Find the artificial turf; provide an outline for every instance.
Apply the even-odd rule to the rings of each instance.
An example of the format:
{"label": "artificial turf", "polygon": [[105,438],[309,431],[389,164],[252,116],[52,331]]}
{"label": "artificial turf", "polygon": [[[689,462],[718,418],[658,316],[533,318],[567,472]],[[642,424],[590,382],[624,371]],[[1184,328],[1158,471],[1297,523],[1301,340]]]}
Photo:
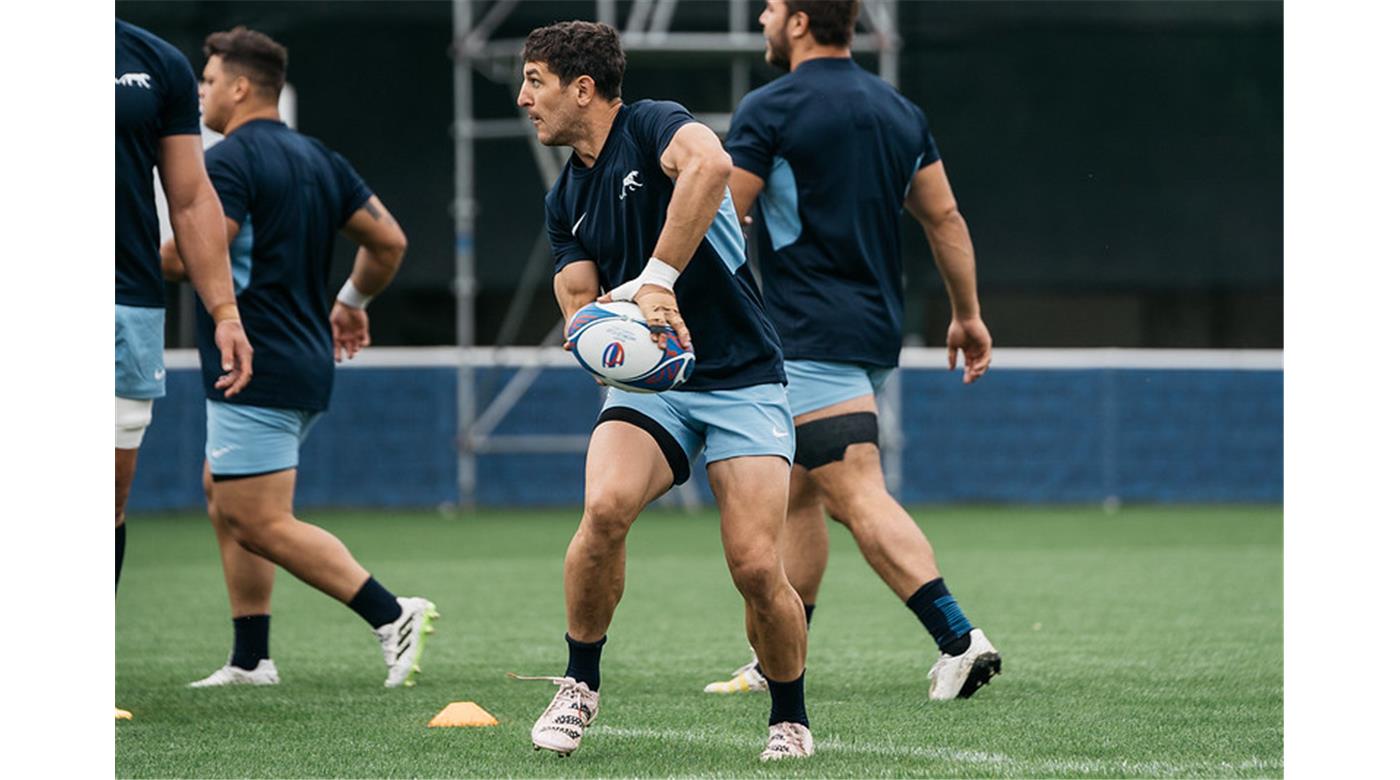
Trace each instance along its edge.
{"label": "artificial turf", "polygon": [[[934,645],[913,616],[867,567],[845,530],[832,526],[831,562],[813,620],[807,675],[808,706],[818,753],[808,761],[761,764],[756,760],[766,734],[767,694],[705,695],[700,688],[747,660],[740,599],[727,577],[715,515],[648,510],[630,535],[627,589],[604,652],[601,712],[579,750],[567,759],[530,749],[529,728],[555,691],[551,685],[508,680],[504,673],[560,675],[565,667],[561,558],[578,520],[575,512],[486,511],[460,515],[395,512],[306,512],[303,518],[336,532],[374,575],[397,593],[433,598],[443,615],[426,649],[417,688],[384,690],[384,668],[375,637],[355,614],[282,572],[274,598],[271,648],[283,681],[278,687],[186,688],[226,660],[231,630],[214,540],[205,520],[194,515],[133,517],[117,610],[115,702],[135,716],[116,723],[116,774],[123,777],[888,776],[992,777],[1279,776],[1283,773],[1282,514],[1278,507],[1128,508],[1110,516],[1095,508],[953,508],[914,511],[936,547],[949,585],[973,623],[984,629],[1005,658],[1004,674],[968,701],[927,702],[925,674],[934,659]],[[429,729],[425,724],[444,704],[474,700],[501,721],[491,728]]]}

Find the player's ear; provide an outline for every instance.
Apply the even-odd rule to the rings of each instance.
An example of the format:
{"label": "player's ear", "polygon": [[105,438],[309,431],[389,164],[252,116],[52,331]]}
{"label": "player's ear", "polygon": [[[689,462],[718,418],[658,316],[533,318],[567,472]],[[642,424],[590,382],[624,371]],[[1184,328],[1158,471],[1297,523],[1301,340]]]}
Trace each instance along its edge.
{"label": "player's ear", "polygon": [[580,106],[584,106],[588,104],[596,94],[596,84],[590,76],[584,75],[577,78],[573,85],[574,96]]}
{"label": "player's ear", "polygon": [[810,29],[810,18],[806,12],[800,11],[794,13],[790,13],[787,20],[789,27],[789,38],[797,38],[806,35]]}
{"label": "player's ear", "polygon": [[248,97],[252,90],[252,85],[247,76],[240,75],[235,78],[233,85],[233,96],[235,100],[240,102]]}

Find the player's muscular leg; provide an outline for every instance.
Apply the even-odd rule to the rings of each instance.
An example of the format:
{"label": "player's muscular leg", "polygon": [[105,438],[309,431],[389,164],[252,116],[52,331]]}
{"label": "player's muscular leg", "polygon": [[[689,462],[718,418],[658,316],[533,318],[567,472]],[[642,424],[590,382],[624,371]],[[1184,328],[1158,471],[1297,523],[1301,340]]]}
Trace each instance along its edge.
{"label": "player's muscular leg", "polygon": [[339,539],[323,529],[296,519],[292,512],[296,472],[294,468],[272,474],[213,482],[213,504],[240,546],[282,567],[308,584],[342,602],[349,602],[370,574],[357,562]]}
{"label": "player's muscular leg", "polygon": [[219,513],[214,497],[212,479],[206,462],[204,469],[203,480],[208,512],[216,537],[233,618],[270,614],[271,596],[275,578],[276,566],[267,559],[253,553],[239,544],[232,530]]}
{"label": "player's muscular leg", "polygon": [[721,531],[727,562],[735,585],[745,599],[746,629],[764,674],[773,680],[787,681],[795,679],[804,671],[806,651],[806,622],[801,600],[786,576],[780,554],[780,540],[787,505],[788,461],[776,456],[738,457],[709,464],[708,473],[721,515]]}
{"label": "player's muscular leg", "polygon": [[674,476],[660,448],[650,434],[635,425],[619,421],[606,421],[594,430],[589,445],[586,468],[584,514],[566,554],[564,574],[568,634],[579,642],[597,642],[605,634],[623,592],[625,576],[626,536],[631,525],[646,505],[670,489]]}
{"label": "player's muscular leg", "polygon": [[124,524],[124,514],[136,468],[138,450],[115,448],[115,526],[120,526]]}
{"label": "player's muscular leg", "polygon": [[792,469],[786,518],[781,545],[782,560],[788,578],[804,604],[815,604],[822,579],[828,562],[829,540],[824,513],[817,488],[804,467],[794,465]]}
{"label": "player's muscular leg", "polygon": [[[847,447],[843,458],[813,469],[809,473],[820,494],[822,502],[832,517],[850,529],[863,555],[872,567],[901,600],[906,600],[922,585],[939,576],[932,547],[922,531],[898,502],[887,492],[877,446],[870,443],[857,443]],[[839,415],[876,411],[875,397],[867,395],[795,417],[797,427],[811,421]]]}

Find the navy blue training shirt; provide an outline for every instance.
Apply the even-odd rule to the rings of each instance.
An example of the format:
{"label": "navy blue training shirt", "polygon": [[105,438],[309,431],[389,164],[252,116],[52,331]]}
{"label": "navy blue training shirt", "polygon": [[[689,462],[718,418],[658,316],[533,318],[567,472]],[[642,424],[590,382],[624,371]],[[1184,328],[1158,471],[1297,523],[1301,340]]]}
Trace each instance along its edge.
{"label": "navy blue training shirt", "polygon": [[[663,228],[675,183],[662,169],[659,160],[678,128],[695,120],[684,107],[674,102],[644,100],[622,106],[592,169],[573,156],[546,197],[546,220],[557,272],[575,261],[595,261],[605,291],[638,276],[648,261]],[[776,332],[764,312],[757,286],[746,261],[743,235],[727,190],[723,203],[708,231],[675,285],[678,307],[691,333],[696,359],[694,374],[678,391],[713,391],[786,381]]]}
{"label": "navy blue training shirt", "polygon": [[227,218],[242,226],[229,251],[242,324],[255,351],[253,379],[241,393],[227,400],[213,385],[220,372],[220,355],[213,343],[213,320],[201,308],[198,313],[199,348],[207,396],[214,400],[255,406],[320,411],[328,407],[335,371],[329,316],[331,300],[327,287],[336,234],[373,194],[348,161],[316,140],[302,135],[276,120],[254,120],[242,125],[206,152],[206,166]]}
{"label": "navy blue training shirt", "polygon": [[115,47],[115,122],[116,126],[115,161],[116,302],[120,305],[163,308],[165,304],[159,257],[159,223],[155,205],[154,172],[160,140],[168,135],[200,135],[197,84],[190,64],[176,48],[145,30],[117,19]]}
{"label": "navy blue training shirt", "polygon": [[734,112],[725,145],[735,165],[766,180],[753,210],[765,303],[781,338],[786,358],[849,362],[881,367],[897,365],[902,340],[903,298],[899,220],[914,173],[940,159],[923,112],[895,89],[848,58],[821,58],[805,61],[797,69],[746,95]]}

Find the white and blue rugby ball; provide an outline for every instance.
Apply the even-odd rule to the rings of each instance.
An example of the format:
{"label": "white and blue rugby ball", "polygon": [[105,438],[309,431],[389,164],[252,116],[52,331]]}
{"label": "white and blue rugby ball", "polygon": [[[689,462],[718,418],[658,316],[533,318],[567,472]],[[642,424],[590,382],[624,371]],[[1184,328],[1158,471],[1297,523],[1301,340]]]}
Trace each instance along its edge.
{"label": "white and blue rugby ball", "polygon": [[573,344],[572,354],[584,368],[610,386],[633,392],[662,392],[673,389],[687,380],[693,372],[695,358],[694,353],[685,349],[673,332],[667,330],[664,349],[653,342],[651,332],[638,306],[630,302],[598,303],[594,302],[577,311],[565,328],[565,340]]}

